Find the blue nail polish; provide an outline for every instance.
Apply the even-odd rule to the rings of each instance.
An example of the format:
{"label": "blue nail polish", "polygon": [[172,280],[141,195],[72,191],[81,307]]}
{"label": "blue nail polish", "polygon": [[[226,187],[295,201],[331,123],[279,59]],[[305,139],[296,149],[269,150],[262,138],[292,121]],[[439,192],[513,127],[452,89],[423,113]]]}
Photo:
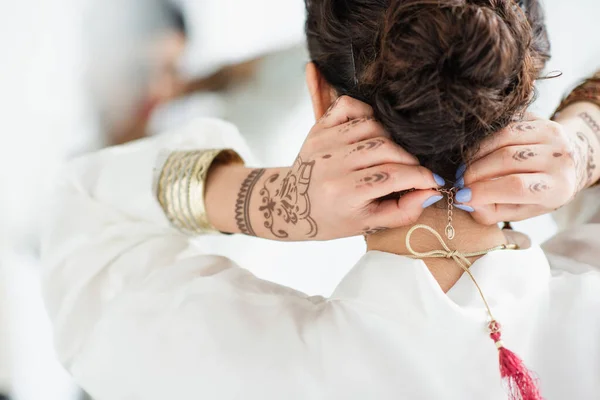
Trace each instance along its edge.
{"label": "blue nail polish", "polygon": [[462,163],[464,164],[461,164],[456,172],[455,176],[458,180],[458,178],[463,176],[466,170],[466,164]]}
{"label": "blue nail polish", "polygon": [[475,211],[474,208],[470,207],[470,206],[458,204],[454,204],[454,208],[455,207],[464,211],[471,213]]}
{"label": "blue nail polish", "polygon": [[445,186],[445,181],[442,177],[437,174],[434,173],[433,176],[436,183],[440,186]]}
{"label": "blue nail polish", "polygon": [[460,177],[455,183],[455,187],[459,188],[460,189],[464,188],[465,183],[464,178],[465,177]]}
{"label": "blue nail polish", "polygon": [[467,188],[465,188],[460,190],[456,193],[455,198],[456,202],[461,203],[465,203],[471,201],[472,197],[472,193],[471,189]]}
{"label": "blue nail polish", "polygon": [[423,204],[423,208],[427,208],[432,205],[438,202],[443,199],[443,196],[439,195],[435,195],[427,199]]}

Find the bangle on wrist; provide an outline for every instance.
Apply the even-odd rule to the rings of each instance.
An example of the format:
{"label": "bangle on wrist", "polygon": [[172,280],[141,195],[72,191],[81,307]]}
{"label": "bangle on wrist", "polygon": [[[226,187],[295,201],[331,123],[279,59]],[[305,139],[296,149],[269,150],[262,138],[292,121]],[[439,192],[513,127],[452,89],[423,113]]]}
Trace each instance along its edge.
{"label": "bangle on wrist", "polygon": [[219,232],[208,220],[205,204],[205,191],[207,178],[211,168],[216,165],[237,164],[243,164],[241,157],[234,151],[230,149],[211,149],[209,150],[183,151],[172,152],[166,160],[159,177],[157,191],[157,198],[166,216],[174,227],[188,234],[202,234]]}

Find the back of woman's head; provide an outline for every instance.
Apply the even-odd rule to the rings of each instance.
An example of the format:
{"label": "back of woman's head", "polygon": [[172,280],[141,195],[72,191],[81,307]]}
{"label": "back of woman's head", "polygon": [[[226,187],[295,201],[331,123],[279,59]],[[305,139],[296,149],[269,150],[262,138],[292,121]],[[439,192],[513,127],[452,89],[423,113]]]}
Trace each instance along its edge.
{"label": "back of woman's head", "polygon": [[549,45],[538,0],[518,2],[511,0],[306,0],[308,14],[306,27],[310,56],[325,79],[340,95],[348,95],[369,103],[374,108],[376,116],[399,144],[420,159],[422,164],[452,181],[457,167],[465,158],[488,135],[505,127],[513,120],[520,117],[533,97],[534,83],[549,56]]}

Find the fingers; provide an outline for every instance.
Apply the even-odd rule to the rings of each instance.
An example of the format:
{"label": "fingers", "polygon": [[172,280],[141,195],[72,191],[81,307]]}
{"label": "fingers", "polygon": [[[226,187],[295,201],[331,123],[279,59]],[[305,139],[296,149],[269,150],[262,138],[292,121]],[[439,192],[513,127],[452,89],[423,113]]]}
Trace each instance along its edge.
{"label": "fingers", "polygon": [[367,220],[367,226],[378,227],[378,229],[391,229],[414,224],[421,215],[424,209],[424,205],[431,205],[433,201],[439,201],[444,197],[440,193],[434,190],[418,190],[404,195],[399,199],[391,199],[380,202]]}
{"label": "fingers", "polygon": [[318,124],[325,128],[329,128],[334,127],[355,119],[364,118],[369,118],[374,116],[372,107],[365,103],[348,96],[341,96],[336,100],[325,114],[319,121]]}
{"label": "fingers", "polygon": [[391,140],[386,138],[379,137],[374,139],[365,140],[352,145],[347,146],[340,151],[344,158],[346,167],[353,171],[359,170],[384,164],[392,164],[419,165],[418,159],[406,151]]}
{"label": "fingers", "polygon": [[558,207],[566,202],[565,196],[569,197],[569,192],[555,184],[555,182],[549,175],[536,173],[530,174],[515,174],[506,176],[492,180],[475,182],[467,188],[461,190],[457,193],[455,198],[457,203],[468,205],[476,210],[480,207],[485,205],[500,204],[544,204],[547,208]]}
{"label": "fingers", "polygon": [[378,121],[370,117],[355,119],[330,129],[327,131],[333,131],[332,133],[337,143],[346,144],[352,144],[369,139],[380,137],[391,138],[391,136]]}
{"label": "fingers", "polygon": [[481,206],[477,211],[472,213],[472,216],[476,222],[485,225],[493,225],[505,221],[509,221],[513,222],[525,220],[537,216],[542,215],[547,213],[547,210],[543,207],[536,205],[506,204],[491,204],[493,205]]}
{"label": "fingers", "polygon": [[464,184],[469,185],[474,182],[492,179],[507,175],[521,173],[533,173],[546,171],[552,167],[552,161],[556,162],[556,158],[563,157],[563,153],[559,153],[553,152],[549,146],[537,145],[530,145],[526,146],[510,146],[501,148],[478,160],[468,167],[464,175]]}
{"label": "fingers", "polygon": [[512,124],[483,141],[479,149],[471,159],[477,160],[490,154],[500,148],[509,146],[526,145],[533,145],[546,143],[554,136],[560,132],[560,126],[552,121],[542,120],[537,121],[525,121]]}
{"label": "fingers", "polygon": [[349,174],[347,185],[356,189],[358,198],[362,201],[367,202],[384,197],[390,194],[410,189],[428,189],[441,187],[443,182],[437,182],[432,172],[425,168],[420,166],[412,166],[396,164],[386,164],[365,169]]}

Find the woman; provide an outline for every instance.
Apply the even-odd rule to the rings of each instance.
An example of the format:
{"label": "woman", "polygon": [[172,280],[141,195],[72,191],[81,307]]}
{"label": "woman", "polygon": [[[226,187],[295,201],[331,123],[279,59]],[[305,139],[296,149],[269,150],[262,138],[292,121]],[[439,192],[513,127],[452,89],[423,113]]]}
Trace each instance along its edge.
{"label": "woman", "polygon": [[[74,376],[96,399],[461,399],[535,399],[592,399],[600,390],[600,294],[598,209],[600,193],[592,187],[600,178],[595,159],[600,152],[598,79],[587,80],[565,100],[554,123],[522,115],[533,96],[533,84],[547,58],[547,42],[537,1],[525,2],[523,11],[509,0],[454,1],[347,1],[316,0],[307,2],[309,48],[313,61],[306,70],[317,120],[292,168],[247,169],[232,148],[244,154],[244,146],[235,128],[215,120],[202,120],[181,133],[104,151],[75,162],[61,184],[46,244],[45,298],[55,326],[58,354]],[[365,234],[368,251],[329,298],[312,297],[257,278],[225,258],[209,255],[211,249],[203,234],[216,231],[238,233],[276,240],[323,240]],[[501,231],[494,223],[524,219],[565,206],[575,196],[584,196],[592,205],[570,220],[582,224],[555,237],[543,251],[517,232]],[[534,373],[529,373],[510,347]]]}

